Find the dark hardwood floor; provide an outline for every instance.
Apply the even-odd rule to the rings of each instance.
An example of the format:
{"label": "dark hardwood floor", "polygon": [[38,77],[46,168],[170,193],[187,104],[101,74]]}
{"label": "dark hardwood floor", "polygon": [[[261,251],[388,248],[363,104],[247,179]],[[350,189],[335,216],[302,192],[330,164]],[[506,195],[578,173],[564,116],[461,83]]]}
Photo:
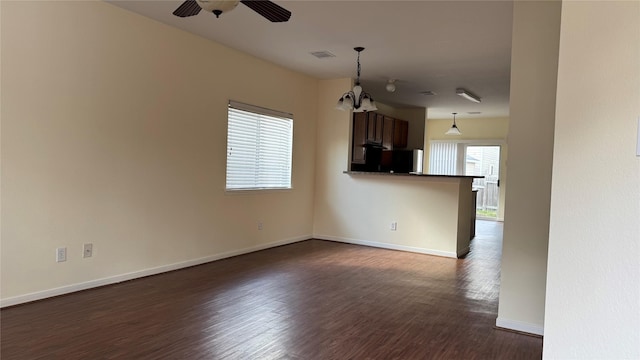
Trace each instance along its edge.
{"label": "dark hardwood floor", "polygon": [[541,359],[543,339],[494,329],[498,300],[502,223],[478,221],[477,235],[467,258],[460,260],[316,240],[311,240],[223,260],[195,267],[12,307],[1,310],[0,356],[3,360],[16,359],[362,359]]}

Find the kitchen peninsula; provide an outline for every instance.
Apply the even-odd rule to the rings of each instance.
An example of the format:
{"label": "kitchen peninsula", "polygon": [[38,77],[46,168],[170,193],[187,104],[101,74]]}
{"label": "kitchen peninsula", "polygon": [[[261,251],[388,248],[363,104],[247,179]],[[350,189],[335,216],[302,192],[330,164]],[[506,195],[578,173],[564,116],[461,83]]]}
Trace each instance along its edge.
{"label": "kitchen peninsula", "polygon": [[474,193],[472,189],[473,178],[482,178],[478,176],[465,176],[356,171],[344,171],[353,181],[365,186],[376,183],[377,187],[384,186],[384,193],[380,192],[371,196],[372,202],[371,206],[367,206],[363,211],[372,212],[371,217],[375,217],[373,213],[383,211],[375,206],[376,197],[390,197],[407,198],[407,193],[411,194],[411,201],[403,204],[401,213],[389,215],[393,217],[392,222],[398,217],[397,229],[392,231],[407,231],[406,237],[411,238],[411,245],[387,246],[395,249],[412,251],[435,255],[459,258],[467,254],[472,236],[475,219]]}

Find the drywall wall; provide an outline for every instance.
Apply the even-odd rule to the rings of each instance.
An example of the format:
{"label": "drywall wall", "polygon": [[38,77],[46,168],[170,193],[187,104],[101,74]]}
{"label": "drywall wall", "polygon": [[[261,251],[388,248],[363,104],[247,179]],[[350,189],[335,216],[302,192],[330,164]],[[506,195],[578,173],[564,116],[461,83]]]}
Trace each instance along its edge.
{"label": "drywall wall", "polygon": [[640,1],[579,2],[564,1],[562,10],[553,167],[545,320],[544,359],[640,359],[640,158],[635,154],[640,101]]}
{"label": "drywall wall", "polygon": [[431,119],[427,120],[427,136],[429,140],[472,140],[476,139],[487,140],[506,140],[508,132],[509,118],[456,118],[457,125],[462,132],[460,136],[445,135],[445,132],[452,126],[452,118],[447,119]]}
{"label": "drywall wall", "polygon": [[455,121],[463,133],[459,136],[455,136],[445,135],[445,132],[452,126],[452,119],[428,119],[426,123],[426,131],[425,160],[424,169],[429,170],[430,148],[430,143],[432,140],[441,141],[455,141],[483,145],[500,145],[501,149],[500,174],[500,189],[497,219],[504,220],[505,198],[507,186],[507,169],[508,147],[506,142],[507,138],[509,118],[462,118]]}
{"label": "drywall wall", "polygon": [[[322,144],[323,150],[316,153],[316,177],[314,223],[314,237],[318,238],[422,252],[455,257],[457,239],[459,200],[460,184],[458,180],[440,178],[430,180],[408,176],[350,175],[342,173],[348,169],[348,154],[351,122],[350,113],[334,109],[335,101],[350,85],[350,79],[336,80],[323,80],[319,82],[317,143]],[[397,231],[390,231],[390,222],[398,222]]]}
{"label": "drywall wall", "polygon": [[[315,144],[317,80],[276,66],[199,37],[102,2],[23,2],[2,1],[1,168],[2,173],[1,286],[3,305],[159,271],[192,264],[248,250],[308,238],[312,234]],[[230,99],[294,114],[293,191],[225,193],[226,129],[227,103]],[[56,264],[54,255],[56,247],[68,248],[68,261]],[[94,243],[94,257],[82,260],[82,244]],[[261,232],[256,228],[259,220],[265,225]]]}
{"label": "drywall wall", "polygon": [[544,325],[544,308],[551,185],[553,140],[561,3],[557,1],[515,1],[514,5],[511,71],[510,116],[508,136],[509,156],[507,171],[509,183],[506,193],[504,230],[501,271],[501,282],[497,326],[538,334],[542,334]]}

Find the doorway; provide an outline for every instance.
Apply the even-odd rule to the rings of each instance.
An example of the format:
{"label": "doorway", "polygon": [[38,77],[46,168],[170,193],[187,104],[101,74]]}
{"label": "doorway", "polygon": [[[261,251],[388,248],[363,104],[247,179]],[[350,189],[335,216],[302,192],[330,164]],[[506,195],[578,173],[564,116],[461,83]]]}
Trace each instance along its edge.
{"label": "doorway", "polygon": [[498,216],[500,200],[499,178],[500,170],[500,146],[494,145],[477,145],[465,144],[465,149],[464,174],[471,176],[482,176],[485,178],[474,179],[473,184],[473,189],[477,190],[476,205],[476,217],[484,219],[497,220]]}

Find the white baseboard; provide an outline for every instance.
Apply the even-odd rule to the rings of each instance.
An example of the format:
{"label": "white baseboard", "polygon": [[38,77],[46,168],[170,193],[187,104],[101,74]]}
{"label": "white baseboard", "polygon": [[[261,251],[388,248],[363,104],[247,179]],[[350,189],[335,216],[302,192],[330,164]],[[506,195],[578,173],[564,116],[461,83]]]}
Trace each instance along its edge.
{"label": "white baseboard", "polygon": [[526,333],[543,336],[544,334],[544,327],[539,325],[524,322],[513,320],[506,319],[498,317],[496,320],[496,327],[513,330]]}
{"label": "white baseboard", "polygon": [[319,235],[315,234],[312,238],[333,241],[366,246],[395,250],[405,251],[438,256],[453,258],[457,258],[457,254],[454,252],[449,252],[443,251],[424,248],[413,247],[393,244],[347,238],[328,235]]}
{"label": "white baseboard", "polygon": [[12,297],[0,299],[0,308],[24,303],[84,290],[149,276],[202,264],[222,259],[284,245],[306,240],[311,239],[312,235],[304,235],[246,248],[200,258],[141,270],[123,274],[88,281],[45,290]]}

